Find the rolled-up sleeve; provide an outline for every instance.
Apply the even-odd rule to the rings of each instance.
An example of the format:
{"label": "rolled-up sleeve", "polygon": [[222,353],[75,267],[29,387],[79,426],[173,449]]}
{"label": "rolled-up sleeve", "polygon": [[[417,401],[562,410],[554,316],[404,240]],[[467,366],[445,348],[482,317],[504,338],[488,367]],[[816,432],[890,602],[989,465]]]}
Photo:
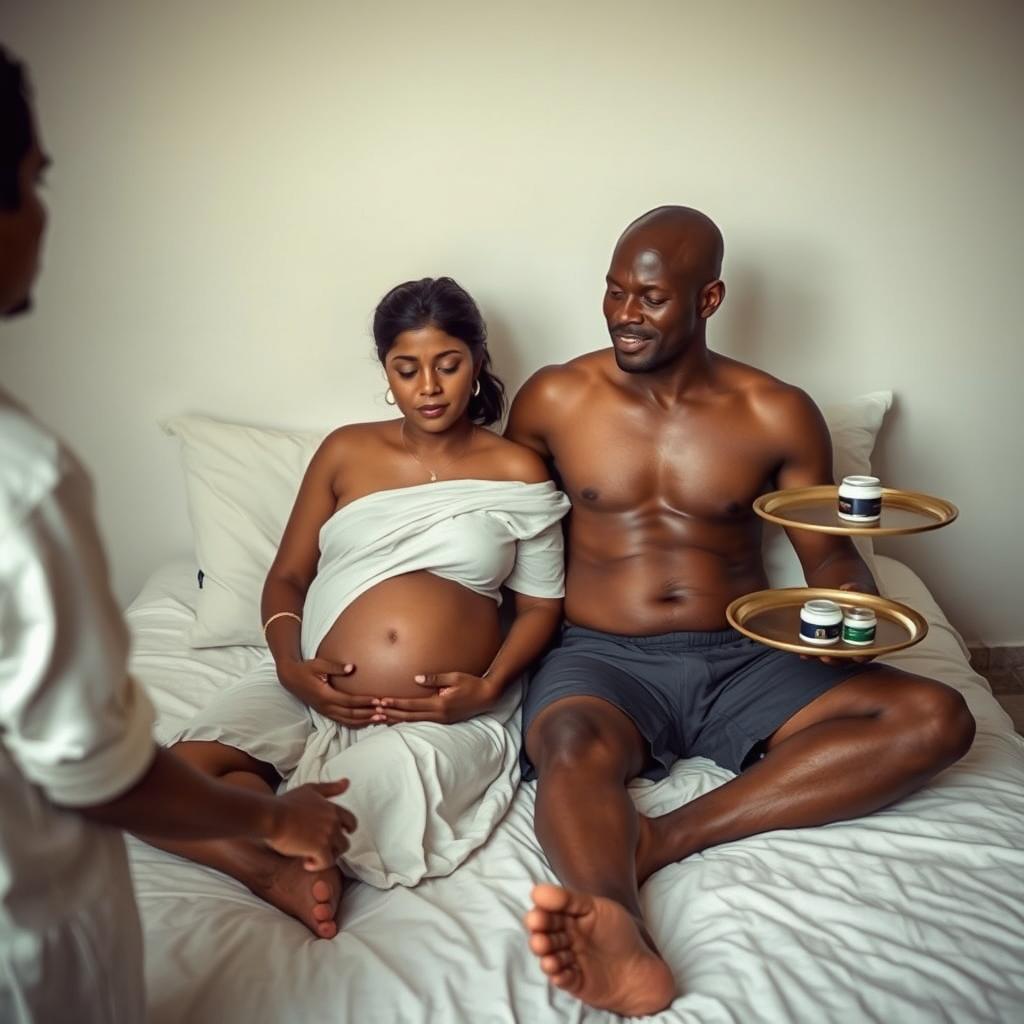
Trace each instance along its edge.
{"label": "rolled-up sleeve", "polygon": [[21,521],[7,528],[0,541],[0,739],[28,779],[41,787],[55,804],[85,807],[106,802],[132,787],[146,771],[156,751],[152,735],[153,711],[148,699],[127,673],[128,633],[110,590],[106,563],[93,518],[88,480],[71,470]]}
{"label": "rolled-up sleeve", "polygon": [[560,598],[564,596],[564,543],[561,522],[556,520],[534,536],[518,540],[514,568],[503,584],[513,591],[529,596],[545,598]]}

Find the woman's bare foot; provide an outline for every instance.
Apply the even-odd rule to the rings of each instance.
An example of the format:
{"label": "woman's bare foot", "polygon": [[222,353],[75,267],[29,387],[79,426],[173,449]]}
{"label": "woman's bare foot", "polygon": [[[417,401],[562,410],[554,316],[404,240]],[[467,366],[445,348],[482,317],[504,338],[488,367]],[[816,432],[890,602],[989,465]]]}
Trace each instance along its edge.
{"label": "woman's bare foot", "polygon": [[676,995],[676,986],[669,967],[648,945],[635,918],[617,902],[551,885],[536,885],[532,891],[534,906],[524,919],[530,934],[529,944],[551,982],[589,1005],[628,1016],[643,1016],[667,1008]]}
{"label": "woman's bare foot", "polygon": [[319,938],[332,939],[339,931],[335,919],[343,888],[341,872],[337,867],[315,872],[307,871],[299,859],[281,857],[265,883],[252,887],[255,894],[306,925]]}

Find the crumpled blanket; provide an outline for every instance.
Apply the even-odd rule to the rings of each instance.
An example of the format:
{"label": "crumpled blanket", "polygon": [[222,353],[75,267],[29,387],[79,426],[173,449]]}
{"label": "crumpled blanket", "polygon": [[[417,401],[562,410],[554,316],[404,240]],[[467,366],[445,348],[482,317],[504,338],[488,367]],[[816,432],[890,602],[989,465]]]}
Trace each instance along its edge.
{"label": "crumpled blanket", "polygon": [[519,781],[521,683],[512,683],[492,712],[455,724],[412,722],[352,729],[313,715],[318,721],[298,765],[284,788],[345,777],[352,781],[349,790],[338,800],[355,814],[360,823],[341,862],[345,873],[379,888],[415,885],[424,878],[448,875],[485,842],[508,809]]}

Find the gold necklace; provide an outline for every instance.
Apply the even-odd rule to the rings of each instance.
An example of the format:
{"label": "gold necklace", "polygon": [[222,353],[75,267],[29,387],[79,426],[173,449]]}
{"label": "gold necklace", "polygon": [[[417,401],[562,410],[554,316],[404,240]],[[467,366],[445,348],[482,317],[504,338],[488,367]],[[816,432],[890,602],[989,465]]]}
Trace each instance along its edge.
{"label": "gold necklace", "polygon": [[[400,426],[400,434],[403,445],[410,456],[426,470],[429,475],[429,482],[437,482],[438,478],[438,473],[443,471],[467,454],[470,446],[468,442],[465,449],[435,470],[426,465],[416,454],[411,448],[408,443],[405,432],[405,420],[403,419]],[[471,429],[470,439],[475,428],[475,427]]]}

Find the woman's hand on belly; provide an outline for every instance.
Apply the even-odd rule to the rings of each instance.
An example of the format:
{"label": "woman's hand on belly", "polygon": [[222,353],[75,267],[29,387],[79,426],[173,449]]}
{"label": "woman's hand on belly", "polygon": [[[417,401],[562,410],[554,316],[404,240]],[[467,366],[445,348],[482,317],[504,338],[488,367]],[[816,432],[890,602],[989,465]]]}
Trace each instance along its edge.
{"label": "woman's hand on belly", "polygon": [[414,681],[418,674],[459,672],[475,677],[487,671],[502,644],[496,601],[425,571],[396,576],[373,587],[345,608],[318,646],[317,655],[337,663],[355,663],[357,667],[353,673],[333,679],[336,687],[352,695],[366,695],[372,698],[419,699],[439,687],[426,690]]}
{"label": "woman's hand on belly", "polygon": [[331,677],[348,677],[356,667],[351,664],[340,664],[320,657],[304,661],[294,661],[276,664],[278,677],[285,689],[298,699],[326,718],[351,728],[360,728],[382,720],[371,696],[359,694],[352,695],[335,688],[331,682]]}
{"label": "woman's hand on belly", "polygon": [[451,724],[469,719],[487,711],[495,705],[502,690],[487,678],[461,672],[420,674],[415,677],[415,683],[430,694],[415,698],[400,698],[394,697],[374,698],[373,703],[387,724],[420,721]]}

